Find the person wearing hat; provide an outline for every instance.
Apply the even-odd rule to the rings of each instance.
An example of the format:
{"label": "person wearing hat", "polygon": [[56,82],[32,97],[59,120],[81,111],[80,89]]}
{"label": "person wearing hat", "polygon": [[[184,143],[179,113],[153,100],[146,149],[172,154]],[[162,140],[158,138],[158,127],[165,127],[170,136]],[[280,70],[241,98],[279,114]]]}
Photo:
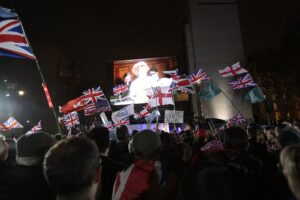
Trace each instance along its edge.
{"label": "person wearing hat", "polygon": [[55,195],[49,188],[47,184],[43,175],[42,164],[43,158],[48,149],[55,143],[55,139],[47,133],[43,132],[37,132],[37,133],[26,135],[21,136],[17,141],[16,146],[16,166],[6,167],[1,174],[0,181],[0,200],[11,199],[23,199],[38,200],[42,199],[45,200],[50,200],[55,199]]}
{"label": "person wearing hat", "polygon": [[122,199],[143,199],[147,197],[150,190],[156,188],[160,188],[161,174],[161,163],[157,160],[159,159],[160,147],[161,143],[159,135],[151,130],[147,129],[136,134],[133,139],[133,150],[135,158],[134,163],[124,170],[117,175],[114,185],[112,197],[113,200]]}

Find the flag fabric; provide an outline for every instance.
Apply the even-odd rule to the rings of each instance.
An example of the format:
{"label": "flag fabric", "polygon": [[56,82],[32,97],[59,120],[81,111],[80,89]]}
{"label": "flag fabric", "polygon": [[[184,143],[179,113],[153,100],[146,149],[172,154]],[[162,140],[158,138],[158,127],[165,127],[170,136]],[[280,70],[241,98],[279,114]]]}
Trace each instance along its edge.
{"label": "flag fabric", "polygon": [[155,119],[160,117],[161,115],[158,109],[156,109],[152,111],[151,114],[146,116],[145,119],[148,123],[150,123]]}
{"label": "flag fabric", "polygon": [[144,108],[143,110],[138,113],[137,112],[134,116],[135,119],[138,119],[146,117],[148,115],[150,115],[150,112],[148,108]]}
{"label": "flag fabric", "polygon": [[214,82],[210,81],[205,88],[200,91],[198,95],[201,96],[199,97],[206,101],[209,101],[222,92],[221,90]]}
{"label": "flag fabric", "polygon": [[69,113],[65,115],[64,115],[63,119],[64,117],[64,123],[65,127],[69,130],[77,125],[81,124],[80,123],[79,119],[78,114],[77,112],[72,112],[70,113]]}
{"label": "flag fabric", "polygon": [[205,153],[204,154],[216,152],[224,150],[224,148],[222,142],[216,139],[214,139],[210,141],[205,145],[201,148],[201,152]]}
{"label": "flag fabric", "polygon": [[3,131],[9,130],[7,126],[3,123],[0,122],[0,130]]}
{"label": "flag fabric", "polygon": [[219,74],[223,77],[237,76],[237,75],[245,73],[248,73],[248,71],[241,67],[239,62],[231,66],[228,66],[221,70],[219,70]]}
{"label": "flag fabric", "polygon": [[16,18],[18,17],[17,13],[13,12],[11,9],[0,6],[0,17],[3,18]]}
{"label": "flag fabric", "polygon": [[23,124],[22,126],[14,117],[9,117],[9,119],[5,122],[4,123],[5,126],[9,129],[19,128],[23,128]]}
{"label": "flag fabric", "polygon": [[101,100],[105,100],[107,101],[105,96],[100,86],[93,88],[83,91],[82,98],[83,101],[85,105],[87,105],[91,103],[95,103]]}
{"label": "flag fabric", "polygon": [[202,70],[204,69],[198,69],[200,70],[196,73],[191,74],[189,77],[190,82],[193,84],[200,82],[202,80],[208,80],[209,78],[207,74]]}
{"label": "flag fabric", "polygon": [[158,188],[160,185],[160,181],[162,178],[162,169],[160,161],[152,161],[150,160],[146,162],[143,160],[138,160],[134,162],[136,163],[130,165],[127,169],[122,171],[117,174],[114,184],[112,192],[112,200],[127,199],[139,199],[145,192],[152,188]]}
{"label": "flag fabric", "polygon": [[134,109],[134,105],[132,104],[129,105],[119,110],[112,113],[111,117],[114,123],[118,123],[119,122],[124,118],[128,117],[135,114]]}
{"label": "flag fabric", "polygon": [[246,76],[240,77],[236,80],[238,81],[234,81],[229,83],[230,87],[232,87],[234,89],[240,89],[252,87],[256,86],[256,84],[249,73],[248,74],[244,75]]}
{"label": "flag fabric", "polygon": [[41,131],[42,129],[41,121],[40,120],[37,124],[28,131],[24,134],[27,135]]}
{"label": "flag fabric", "polygon": [[106,112],[111,111],[111,110],[110,106],[108,102],[104,100],[100,100],[100,101],[86,105],[85,110],[84,108],[84,112],[85,116],[89,116],[97,114],[102,112]]}
{"label": "flag fabric", "polygon": [[59,112],[66,114],[74,111],[79,111],[85,109],[86,106],[83,101],[81,95],[80,97],[73,99],[66,103],[64,106],[60,107],[59,108]]}
{"label": "flag fabric", "polygon": [[129,117],[128,117],[121,119],[119,122],[114,124],[115,127],[118,127],[122,125],[129,125],[130,123]]}
{"label": "flag fabric", "polygon": [[186,93],[195,94],[194,88],[193,87],[189,79],[187,78],[181,77],[176,80],[173,80],[172,84],[171,84],[169,92],[170,90],[170,92],[177,91],[181,91]]}
{"label": "flag fabric", "polygon": [[128,86],[124,84],[120,84],[122,85],[118,85],[113,88],[114,97],[115,96],[117,96],[128,92],[129,90]]}
{"label": "flag fabric", "polygon": [[43,82],[42,85],[43,88],[46,96],[49,108],[53,108],[53,104],[51,99],[50,94],[45,82]]}
{"label": "flag fabric", "polygon": [[239,114],[235,116],[230,119],[229,120],[229,124],[234,124],[239,125],[244,123],[247,122],[247,121],[244,116],[240,113]]}
{"label": "flag fabric", "polygon": [[114,126],[110,120],[105,126],[109,131],[109,132],[113,132],[115,128],[114,127]]}
{"label": "flag fabric", "polygon": [[35,60],[36,58],[33,53],[32,49],[30,47],[26,37],[20,20],[14,19],[6,19],[4,20],[0,20],[0,56],[19,58],[26,58]]}
{"label": "flag fabric", "polygon": [[174,100],[173,102],[172,94],[170,91],[170,87],[168,86],[162,86],[160,87],[156,87],[148,89],[147,90],[147,96],[149,97],[149,101],[148,104],[151,108],[154,107],[165,105],[174,105]]}
{"label": "flag fabric", "polygon": [[252,104],[261,102],[265,100],[266,98],[261,89],[257,86],[252,89],[246,94],[245,99],[251,102]]}

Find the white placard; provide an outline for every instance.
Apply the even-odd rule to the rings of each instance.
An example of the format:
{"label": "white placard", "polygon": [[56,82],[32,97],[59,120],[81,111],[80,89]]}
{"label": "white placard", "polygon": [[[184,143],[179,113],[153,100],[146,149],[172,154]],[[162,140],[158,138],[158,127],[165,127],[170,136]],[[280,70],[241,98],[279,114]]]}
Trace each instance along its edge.
{"label": "white placard", "polygon": [[183,123],[183,116],[184,112],[183,111],[171,110],[165,110],[165,114],[164,121],[166,123]]}

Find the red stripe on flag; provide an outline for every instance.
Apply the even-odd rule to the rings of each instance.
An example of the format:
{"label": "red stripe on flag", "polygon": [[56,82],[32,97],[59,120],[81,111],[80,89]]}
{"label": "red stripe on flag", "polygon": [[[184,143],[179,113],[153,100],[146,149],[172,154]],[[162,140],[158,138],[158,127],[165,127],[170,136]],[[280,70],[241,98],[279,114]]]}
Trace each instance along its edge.
{"label": "red stripe on flag", "polygon": [[53,108],[53,104],[51,98],[47,87],[45,83],[43,81],[42,86],[43,88],[48,102],[49,108]]}

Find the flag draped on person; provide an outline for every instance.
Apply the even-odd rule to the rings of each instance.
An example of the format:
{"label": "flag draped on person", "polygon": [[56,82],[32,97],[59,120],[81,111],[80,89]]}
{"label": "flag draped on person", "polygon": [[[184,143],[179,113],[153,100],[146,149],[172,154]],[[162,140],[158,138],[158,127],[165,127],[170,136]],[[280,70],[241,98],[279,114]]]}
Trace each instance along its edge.
{"label": "flag draped on person", "polygon": [[78,114],[77,112],[73,112],[69,113],[63,116],[63,119],[65,127],[69,130],[70,129],[76,126],[77,125],[81,124],[80,123],[79,119]]}
{"label": "flag draped on person", "polygon": [[41,119],[39,122],[28,131],[24,134],[27,135],[38,132],[42,130]]}
{"label": "flag draped on person", "polygon": [[240,77],[235,81],[229,83],[230,87],[232,87],[234,89],[240,89],[252,87],[256,86],[256,84],[249,73],[248,74],[244,75],[246,76]]}
{"label": "flag draped on person", "polygon": [[31,49],[26,37],[20,20],[16,19],[0,19],[0,56],[19,58],[26,58],[34,60],[36,60],[36,58],[33,53],[32,49]]}
{"label": "flag draped on person", "polygon": [[191,74],[189,77],[190,82],[193,84],[200,82],[202,80],[208,80],[209,78],[207,74],[202,70],[204,69],[198,69],[200,70],[196,73]]}
{"label": "flag draped on person", "polygon": [[198,94],[200,97],[201,98],[206,101],[209,101],[218,95],[222,92],[221,90],[213,81],[209,81],[206,87],[199,92]]}
{"label": "flag draped on person", "polygon": [[22,128],[23,128],[23,125],[18,122],[14,117],[9,117],[9,118],[5,123],[4,121],[4,125],[8,128],[6,129]]}
{"label": "flag draped on person", "polygon": [[228,66],[221,70],[219,70],[219,74],[223,77],[237,76],[237,75],[245,73],[248,73],[248,71],[241,67],[239,62],[231,66]]}
{"label": "flag draped on person", "polygon": [[252,89],[246,94],[245,99],[251,102],[252,104],[261,102],[265,100],[266,98],[261,89],[257,86]]}
{"label": "flag draped on person", "polygon": [[151,108],[154,107],[165,105],[174,105],[174,100],[173,102],[172,94],[170,91],[170,87],[168,86],[162,86],[160,87],[156,87],[148,89],[147,90],[147,94],[149,98],[149,100],[148,104]]}
{"label": "flag draped on person", "polygon": [[128,92],[129,90],[128,86],[124,84],[120,84],[120,85],[115,86],[113,89],[114,96],[117,96]]}

